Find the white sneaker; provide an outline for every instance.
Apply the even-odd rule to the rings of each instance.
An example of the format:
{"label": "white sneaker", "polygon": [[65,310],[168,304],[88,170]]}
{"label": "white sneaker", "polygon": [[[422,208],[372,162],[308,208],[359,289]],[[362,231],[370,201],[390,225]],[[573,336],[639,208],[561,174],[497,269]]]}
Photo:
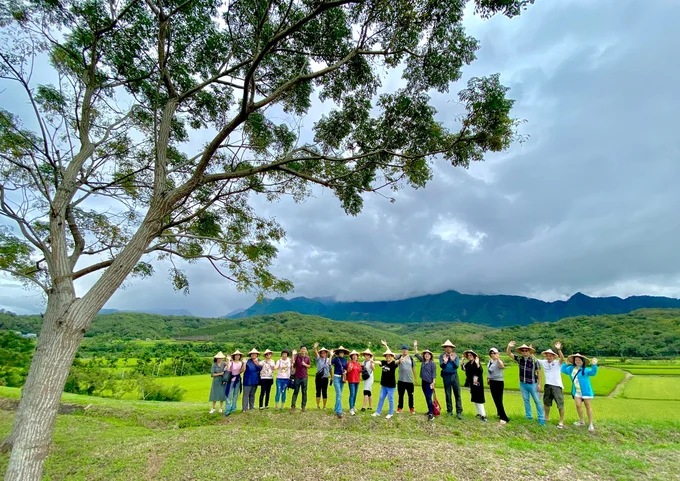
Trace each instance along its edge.
{"label": "white sneaker", "polygon": [[213,407],[209,412],[209,414],[213,414],[215,413],[215,409]]}
{"label": "white sneaker", "polygon": [[593,432],[595,431],[594,425],[592,424],[590,424],[588,428],[588,431]]}
{"label": "white sneaker", "polygon": [[375,413],[371,414],[372,417],[379,417],[380,415],[381,414],[377,412],[373,412]]}
{"label": "white sneaker", "polygon": [[355,415],[355,410],[353,409],[350,410],[350,415],[353,416]]}
{"label": "white sneaker", "polygon": [[579,421],[572,423],[576,426],[585,426],[585,423],[580,421]]}
{"label": "white sneaker", "polygon": [[391,414],[389,414],[385,416],[385,419],[389,419],[393,417],[393,415]]}

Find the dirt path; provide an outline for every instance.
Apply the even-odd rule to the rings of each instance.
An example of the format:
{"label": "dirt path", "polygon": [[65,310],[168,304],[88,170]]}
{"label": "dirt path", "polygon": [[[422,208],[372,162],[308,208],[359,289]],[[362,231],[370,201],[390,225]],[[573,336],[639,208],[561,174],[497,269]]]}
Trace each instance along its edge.
{"label": "dirt path", "polygon": [[618,397],[623,394],[625,387],[630,380],[634,375],[626,371],[621,370],[625,373],[624,378],[620,381],[613,391],[607,397],[613,398]]}

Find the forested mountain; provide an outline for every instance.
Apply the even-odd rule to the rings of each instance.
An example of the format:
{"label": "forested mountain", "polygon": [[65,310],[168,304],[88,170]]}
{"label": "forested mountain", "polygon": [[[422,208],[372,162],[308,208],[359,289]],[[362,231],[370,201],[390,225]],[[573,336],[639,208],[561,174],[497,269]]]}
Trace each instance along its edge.
{"label": "forested mountain", "polygon": [[393,350],[403,343],[411,344],[417,338],[422,349],[429,348],[436,351],[444,340],[451,339],[460,349],[471,348],[483,353],[493,346],[503,350],[510,340],[531,343],[538,349],[548,349],[557,339],[563,343],[567,352],[581,351],[596,355],[646,357],[651,356],[680,356],[680,310],[638,310],[628,314],[572,317],[549,323],[535,323],[530,325],[496,328],[459,322],[415,323],[345,322],[294,313],[284,313],[240,319],[226,320],[221,324],[196,330],[191,334],[218,342],[225,342],[241,349],[255,346],[260,349],[269,348],[274,350],[317,341],[329,347],[341,345],[359,350],[368,346],[381,352],[380,339],[385,338]]}
{"label": "forested mountain", "polygon": [[575,316],[625,313],[644,308],[680,308],[680,300],[666,297],[636,296],[623,299],[616,297],[595,298],[579,293],[564,301],[547,302],[526,297],[503,295],[470,295],[451,290],[443,293],[392,301],[370,302],[336,302],[331,299],[311,299],[303,297],[266,299],[253,305],[244,311],[225,316],[231,318],[240,318],[285,312],[296,312],[339,320],[364,320],[397,323],[456,321],[495,326],[527,325],[536,322],[547,322]]}

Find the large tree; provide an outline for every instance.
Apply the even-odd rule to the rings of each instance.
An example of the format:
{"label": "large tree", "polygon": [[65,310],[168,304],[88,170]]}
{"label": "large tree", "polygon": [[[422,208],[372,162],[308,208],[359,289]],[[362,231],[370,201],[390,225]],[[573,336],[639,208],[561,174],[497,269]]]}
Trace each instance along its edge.
{"label": "large tree", "polygon": [[[189,280],[175,261],[205,259],[240,289],[257,292],[288,292],[293,285],[269,271],[284,231],[272,220],[259,216],[248,201],[258,194],[272,200],[287,194],[301,201],[315,185],[332,190],[347,213],[354,215],[361,211],[364,193],[403,186],[422,187],[433,175],[429,164],[437,158],[465,168],[488,152],[505,150],[516,138],[518,121],[510,116],[512,103],[497,75],[471,79],[458,96],[462,114],[449,126],[437,121],[428,92],[446,92],[461,76],[461,68],[474,60],[478,42],[465,33],[462,22],[467,0],[82,0],[13,0],[0,6],[0,76],[8,85],[3,97],[22,91],[26,101],[4,99],[0,113],[0,213],[14,224],[0,229],[0,269],[43,290],[47,299],[43,325],[8,445],[12,449],[6,480],[38,480],[48,449],[64,383],[77,349],[93,318],[129,275],[152,275],[151,256],[168,260],[175,288],[186,291]],[[475,13],[485,18],[498,13],[512,18],[534,0],[473,0]],[[307,136],[300,134],[299,119],[322,101],[329,109]],[[377,95],[383,78],[391,69],[401,73],[401,89]],[[95,277],[86,292],[77,292],[73,282],[90,274]],[[191,138],[209,139],[200,147]]]}

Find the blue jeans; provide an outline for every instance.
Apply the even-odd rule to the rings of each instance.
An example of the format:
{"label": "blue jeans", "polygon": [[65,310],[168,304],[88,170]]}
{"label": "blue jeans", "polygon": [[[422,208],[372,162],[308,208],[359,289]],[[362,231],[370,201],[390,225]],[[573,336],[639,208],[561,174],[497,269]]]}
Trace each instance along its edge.
{"label": "blue jeans", "polygon": [[386,397],[388,398],[389,404],[389,410],[388,414],[392,415],[394,412],[394,398],[395,388],[388,388],[384,386],[381,386],[380,396],[376,412],[381,415],[382,408]]}
{"label": "blue jeans", "polygon": [[421,383],[422,390],[426,400],[428,408],[428,414],[434,415],[433,404],[433,394],[434,390],[430,387],[430,383],[423,381]]}
{"label": "blue jeans", "polygon": [[341,376],[337,376],[333,375],[333,384],[336,398],[335,403],[335,414],[342,414],[342,392],[344,387],[344,383]]}
{"label": "blue jeans", "polygon": [[237,410],[237,402],[239,393],[241,389],[241,381],[239,377],[235,381],[230,383],[229,391],[226,402],[224,414],[229,414]]}
{"label": "blue jeans", "polygon": [[538,387],[536,383],[524,383],[520,382],[520,390],[524,403],[526,418],[528,419],[532,419],[532,411],[530,398],[532,398],[536,407],[539,422],[542,426],[545,422],[543,405],[538,392]]}
{"label": "blue jeans", "polygon": [[280,379],[276,378],[276,388],[275,403],[278,404],[280,399],[283,406],[286,401],[286,395],[289,379]]}
{"label": "blue jeans", "polygon": [[358,390],[359,387],[359,383],[349,383],[349,403],[350,409],[354,409],[355,407]]}

